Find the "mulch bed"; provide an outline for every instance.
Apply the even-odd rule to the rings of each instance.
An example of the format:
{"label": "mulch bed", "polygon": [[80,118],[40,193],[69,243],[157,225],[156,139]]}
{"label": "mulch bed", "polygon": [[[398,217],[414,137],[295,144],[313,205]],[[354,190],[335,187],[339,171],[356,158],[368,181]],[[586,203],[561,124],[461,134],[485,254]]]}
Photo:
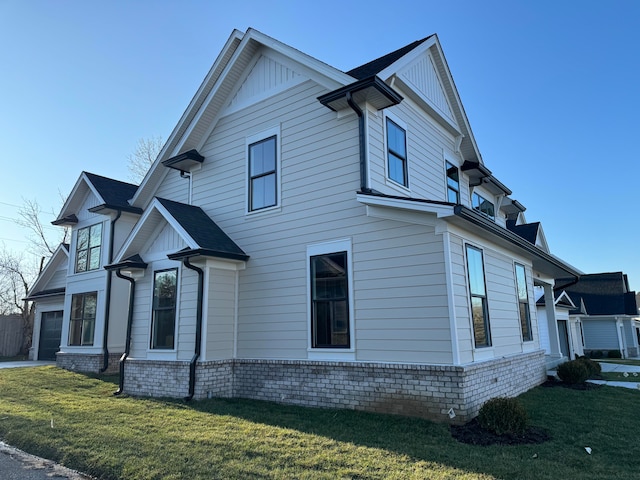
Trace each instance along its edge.
{"label": "mulch bed", "polygon": [[568,384],[561,381],[553,380],[548,380],[540,386],[545,387],[559,387],[572,389],[577,390],[593,390],[601,388],[604,385],[587,382],[575,384]]}
{"label": "mulch bed", "polygon": [[463,425],[453,425],[449,428],[454,439],[462,443],[481,446],[496,445],[510,445],[537,444],[544,443],[552,438],[547,431],[541,428],[535,427],[529,427],[523,435],[518,435],[508,434],[498,435],[482,428],[476,419],[474,419]]}

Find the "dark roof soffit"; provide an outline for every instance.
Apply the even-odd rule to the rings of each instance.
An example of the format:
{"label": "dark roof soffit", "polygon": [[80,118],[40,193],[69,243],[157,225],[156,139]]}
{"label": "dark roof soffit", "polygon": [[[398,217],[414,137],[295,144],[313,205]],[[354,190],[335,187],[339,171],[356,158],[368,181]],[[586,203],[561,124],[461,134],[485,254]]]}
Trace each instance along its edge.
{"label": "dark roof soffit", "polygon": [[76,215],[72,214],[67,216],[60,219],[55,220],[50,223],[53,225],[59,226],[62,225],[74,225],[78,223],[78,219]]}
{"label": "dark roof soffit", "polygon": [[327,107],[335,111],[339,111],[349,107],[347,100],[347,94],[350,93],[357,104],[367,102],[371,104],[379,110],[398,104],[403,100],[402,96],[389,86],[377,76],[372,76],[355,82],[318,97],[318,101]]}
{"label": "dark roof soffit", "polygon": [[172,260],[181,260],[185,258],[191,258],[200,256],[203,257],[210,257],[234,260],[245,261],[249,259],[249,255],[243,254],[239,254],[209,249],[193,249],[187,248],[171,254],[168,254],[167,257]]}
{"label": "dark roof soffit", "polygon": [[141,269],[143,270],[147,268],[148,264],[141,258],[139,254],[136,254],[116,264],[107,265],[103,268],[110,271],[124,269]]}
{"label": "dark roof soffit", "polygon": [[28,301],[35,300],[48,297],[55,296],[63,295],[65,292],[65,287],[60,288],[45,290],[35,293],[23,299]]}
{"label": "dark roof soffit", "polygon": [[108,214],[114,211],[119,211],[131,213],[139,215],[143,213],[142,209],[137,207],[113,205],[105,203],[88,209],[89,212],[93,213],[104,214]]}
{"label": "dark roof soffit", "polygon": [[205,158],[195,148],[165,160],[162,163],[164,166],[184,172],[187,172],[197,165],[201,165]]}

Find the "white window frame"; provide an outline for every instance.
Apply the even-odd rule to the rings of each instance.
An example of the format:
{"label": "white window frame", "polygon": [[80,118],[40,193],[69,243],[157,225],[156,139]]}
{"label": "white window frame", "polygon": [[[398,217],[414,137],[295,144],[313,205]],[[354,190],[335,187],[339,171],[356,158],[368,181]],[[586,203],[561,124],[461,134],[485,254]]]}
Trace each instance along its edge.
{"label": "white window frame", "polygon": [[[487,275],[486,270],[485,252],[484,248],[471,243],[464,243],[464,252],[467,290],[468,308],[471,331],[472,345],[474,352],[485,351],[492,352],[493,344],[493,339],[491,329],[491,318],[489,306],[487,284],[486,279]],[[476,338],[473,317],[472,295],[471,286],[471,280],[469,268],[469,264],[468,249],[470,248],[478,251],[481,253],[483,273],[484,293],[484,297],[486,304],[486,312],[487,316],[485,323],[487,331],[485,334],[488,338],[488,344],[486,345],[476,346]]]}
{"label": "white window frame", "polygon": [[[355,332],[354,309],[353,268],[352,242],[351,238],[347,238],[307,245],[306,262],[307,292],[306,298],[307,312],[308,358],[322,360],[341,360],[346,361],[355,360]],[[348,301],[349,323],[349,348],[314,348],[312,336],[312,307],[310,258],[316,256],[329,254],[339,252],[347,252],[347,285],[349,298]]]}
{"label": "white window frame", "polygon": [[[98,221],[99,222],[91,223],[87,222],[87,224],[82,226],[75,226],[73,234],[74,239],[73,250],[73,260],[72,265],[70,265],[73,274],[84,274],[92,272],[100,271],[103,264],[103,260],[105,237],[105,223]],[[97,268],[89,269],[90,255],[87,256],[87,269],[78,271],[78,235],[81,230],[88,229],[90,237],[91,228],[98,226],[99,224],[101,227],[100,242],[99,265]],[[91,248],[85,249],[90,253]]]}
{"label": "white window frame", "polygon": [[[385,111],[383,117],[383,128],[384,146],[383,157],[385,176],[385,184],[395,189],[400,191],[404,194],[410,194],[411,178],[409,164],[410,163],[409,156],[409,130],[406,123],[392,113]],[[390,120],[396,124],[405,131],[406,165],[406,170],[407,184],[406,186],[391,179],[389,174],[388,145],[388,141],[387,120]]]}
{"label": "white window frame", "polygon": [[449,202],[449,195],[448,168],[447,166],[450,165],[456,168],[458,173],[458,186],[457,195],[458,199],[457,204],[462,204],[461,184],[462,174],[461,169],[457,162],[445,155],[444,158],[444,170],[445,192],[445,201]]}
{"label": "white window frame", "polygon": [[[471,206],[473,210],[490,219],[495,222],[497,214],[496,213],[496,201],[495,196],[491,195],[487,195],[486,193],[482,192],[478,192],[474,190],[471,195]],[[474,198],[476,195],[480,198],[492,204],[493,208],[493,216],[488,215],[488,214],[483,212],[478,208],[474,207]]]}
{"label": "white window frame", "polygon": [[[147,358],[151,360],[172,360],[177,359],[177,355],[179,342],[179,325],[182,295],[181,294],[182,264],[171,260],[163,260],[165,261],[154,262],[150,269],[149,276],[150,280],[148,288],[149,295],[148,328],[146,340],[146,346]],[[153,304],[155,280],[156,272],[171,269],[177,269],[176,295],[176,306],[174,326],[174,349],[155,349],[151,348],[152,331],[153,323]]]}
{"label": "white window frame", "polygon": [[[282,176],[281,163],[281,129],[279,125],[246,137],[245,142],[245,214],[253,216],[269,212],[280,211],[281,209]],[[251,176],[249,147],[254,144],[267,139],[275,136],[276,148],[276,204],[271,206],[254,210],[250,209],[251,195]]]}
{"label": "white window frame", "polygon": [[[528,286],[527,273],[527,268],[525,264],[517,262],[514,262],[514,275],[516,294],[516,298],[518,310],[518,320],[520,327],[520,336],[522,343],[530,343],[534,341],[533,328],[533,322],[531,312],[530,298],[531,298]],[[524,277],[527,300],[527,317],[530,339],[525,339],[522,329],[522,320],[520,317],[520,305],[521,303],[518,290],[518,279],[517,272],[519,266],[524,270]]]}

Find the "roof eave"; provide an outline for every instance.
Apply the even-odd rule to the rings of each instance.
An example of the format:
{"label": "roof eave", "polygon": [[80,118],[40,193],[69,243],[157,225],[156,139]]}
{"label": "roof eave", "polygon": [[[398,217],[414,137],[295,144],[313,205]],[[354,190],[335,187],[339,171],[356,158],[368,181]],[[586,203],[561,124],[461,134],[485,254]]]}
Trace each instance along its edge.
{"label": "roof eave", "polygon": [[336,112],[348,108],[347,95],[351,94],[355,102],[359,104],[366,103],[373,105],[376,109],[381,110],[400,103],[404,98],[377,76],[372,76],[355,82],[318,97],[318,101],[325,106]]}

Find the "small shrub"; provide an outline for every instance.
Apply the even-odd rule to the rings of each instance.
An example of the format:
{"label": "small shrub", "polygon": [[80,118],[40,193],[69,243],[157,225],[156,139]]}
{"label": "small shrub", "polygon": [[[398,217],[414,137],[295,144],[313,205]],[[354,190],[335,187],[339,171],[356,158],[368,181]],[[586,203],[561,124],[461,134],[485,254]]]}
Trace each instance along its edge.
{"label": "small shrub", "polygon": [[589,357],[597,359],[597,358],[601,358],[604,356],[602,351],[600,350],[592,350],[588,352]]}
{"label": "small shrub", "polygon": [[482,406],[479,413],[478,420],[481,427],[498,435],[509,434],[521,435],[526,431],[528,420],[527,412],[521,404],[516,398],[504,398],[500,397],[491,399]]}
{"label": "small shrub", "polygon": [[600,364],[585,356],[580,356],[582,357],[577,357],[575,361],[582,362],[587,368],[589,374],[589,378],[600,374],[602,370]]}
{"label": "small shrub", "polygon": [[578,360],[572,360],[559,365],[557,369],[558,377],[564,382],[570,384],[575,384],[584,383],[590,376],[588,367],[586,366],[584,361]]}
{"label": "small shrub", "polygon": [[608,358],[614,358],[618,359],[622,358],[622,355],[620,351],[618,350],[609,350],[607,353]]}

